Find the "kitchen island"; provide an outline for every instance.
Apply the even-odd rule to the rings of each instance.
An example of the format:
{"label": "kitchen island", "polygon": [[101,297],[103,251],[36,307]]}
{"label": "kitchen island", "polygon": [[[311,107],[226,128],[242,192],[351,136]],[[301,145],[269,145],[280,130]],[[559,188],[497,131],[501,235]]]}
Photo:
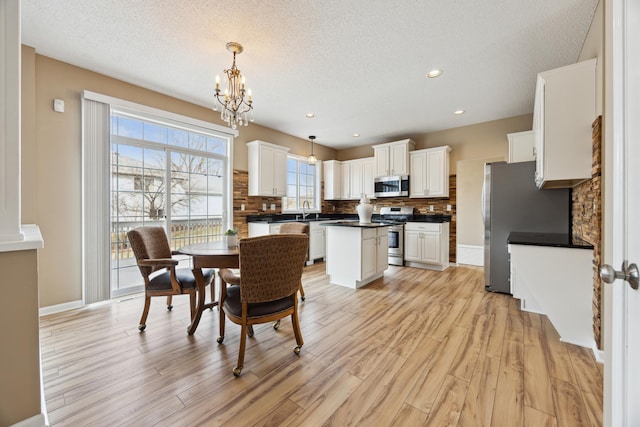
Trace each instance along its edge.
{"label": "kitchen island", "polygon": [[364,224],[357,221],[339,221],[323,224],[327,228],[326,237],[326,270],[331,283],[355,289],[359,288],[383,276],[384,272],[388,267],[388,225],[383,223],[372,223]]}

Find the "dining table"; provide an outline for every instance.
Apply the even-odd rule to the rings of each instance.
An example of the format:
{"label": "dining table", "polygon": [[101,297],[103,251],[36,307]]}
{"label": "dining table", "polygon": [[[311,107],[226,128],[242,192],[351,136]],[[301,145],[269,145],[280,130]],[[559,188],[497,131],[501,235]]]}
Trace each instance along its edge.
{"label": "dining table", "polygon": [[[197,328],[203,311],[218,305],[218,301],[215,300],[215,295],[214,286],[212,286],[211,298],[211,302],[205,303],[205,294],[207,284],[202,273],[202,268],[239,268],[239,250],[237,246],[233,247],[228,247],[227,242],[223,241],[218,241],[190,244],[177,250],[181,254],[192,256],[193,265],[192,269],[198,289],[197,305],[195,315],[187,330],[189,335],[193,335]],[[215,276],[212,282],[215,283]]]}

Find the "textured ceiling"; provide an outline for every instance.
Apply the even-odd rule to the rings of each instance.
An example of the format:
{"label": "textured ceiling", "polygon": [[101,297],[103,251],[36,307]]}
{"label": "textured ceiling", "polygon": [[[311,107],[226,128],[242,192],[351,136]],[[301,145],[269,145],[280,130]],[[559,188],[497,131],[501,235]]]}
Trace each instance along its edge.
{"label": "textured ceiling", "polygon": [[[339,148],[389,141],[423,133],[458,127],[532,112],[536,73],[576,62],[599,0],[239,0],[22,0],[22,41],[38,53],[200,105],[212,108],[215,76],[231,66],[232,56],[224,47],[227,41],[237,41],[245,47],[236,62],[253,92],[256,123],[302,138],[315,134],[319,144]],[[435,67],[445,71],[438,79],[425,79],[426,72]],[[461,116],[451,114],[458,108],[467,111]],[[304,118],[308,112],[316,113],[314,119]]]}

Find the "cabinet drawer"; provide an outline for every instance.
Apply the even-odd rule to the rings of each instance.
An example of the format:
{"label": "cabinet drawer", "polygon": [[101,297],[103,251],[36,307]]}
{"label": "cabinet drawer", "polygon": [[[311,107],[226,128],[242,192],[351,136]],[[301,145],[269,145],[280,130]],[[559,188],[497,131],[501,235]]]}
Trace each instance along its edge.
{"label": "cabinet drawer", "polygon": [[410,222],[405,225],[405,230],[410,231],[424,231],[439,232],[441,229],[441,223],[414,223]]}

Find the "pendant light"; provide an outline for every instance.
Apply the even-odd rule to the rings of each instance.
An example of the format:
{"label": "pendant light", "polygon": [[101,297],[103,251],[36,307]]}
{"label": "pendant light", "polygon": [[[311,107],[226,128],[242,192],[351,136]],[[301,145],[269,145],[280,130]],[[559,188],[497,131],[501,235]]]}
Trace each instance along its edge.
{"label": "pendant light", "polygon": [[315,165],[317,161],[317,159],[313,151],[313,141],[315,140],[316,136],[312,136],[314,135],[308,137],[311,142],[311,153],[308,157],[307,159],[307,163],[310,165]]}

